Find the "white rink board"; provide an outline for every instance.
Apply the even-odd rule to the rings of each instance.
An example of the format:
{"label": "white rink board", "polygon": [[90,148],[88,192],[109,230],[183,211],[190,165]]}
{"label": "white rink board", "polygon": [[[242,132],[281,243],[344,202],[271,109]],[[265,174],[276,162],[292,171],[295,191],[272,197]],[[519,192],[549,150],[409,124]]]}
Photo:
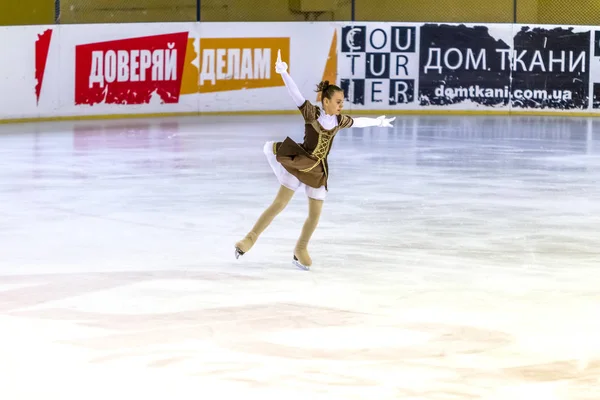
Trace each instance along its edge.
{"label": "white rink board", "polygon": [[316,84],[324,79],[334,80],[346,90],[345,111],[377,112],[448,111],[543,113],[580,113],[597,114],[600,107],[600,50],[595,27],[495,24],[459,24],[359,22],[263,22],[257,23],[230,23],[110,24],[0,27],[0,47],[10,60],[0,64],[1,120],[41,118],[215,112],[265,112],[294,111],[295,107],[282,80],[274,71],[276,52],[281,49],[293,77],[303,94],[313,102],[317,102]]}
{"label": "white rink board", "polygon": [[[14,55],[13,62],[0,65],[0,90],[13,96],[3,96],[1,119],[127,114],[185,113],[232,111],[278,111],[295,109],[282,80],[273,70],[279,43],[287,44],[288,49],[281,49],[297,84],[310,100],[316,101],[315,87],[322,79],[330,47],[336,30],[334,25],[329,23],[250,23],[246,24],[208,23],[174,23],[165,24],[75,25],[2,28],[0,34],[4,54]],[[238,56],[233,58],[232,70],[243,72],[234,83],[230,76],[220,77],[216,70],[219,60],[210,59],[212,67],[204,71],[216,78],[217,85],[234,85],[233,89],[211,90],[200,84],[203,58],[201,40],[227,39],[225,52],[237,46]],[[153,52],[157,47],[160,52],[174,51],[171,61],[183,63],[183,69],[173,76],[180,84],[177,101],[168,102],[154,93],[149,101],[131,101],[142,89],[152,91],[153,88],[174,94],[172,89],[161,89],[162,82],[153,81]],[[157,44],[146,39],[153,36],[186,34],[189,45],[183,47],[167,42]],[[36,63],[45,59],[42,83],[38,104],[35,91],[36,79]],[[46,47],[47,53],[35,49],[38,35],[51,31],[51,38]],[[146,51],[152,61],[146,71],[146,81],[141,81],[140,66],[141,54]],[[77,92],[87,101],[99,95],[121,100],[101,99],[90,104],[78,103]],[[86,46],[91,49],[87,57],[77,56],[78,46]],[[131,72],[133,60],[132,51],[137,53],[136,66],[137,73],[121,73],[123,68]],[[263,50],[262,43],[269,40],[275,40],[270,48],[256,56],[256,49]],[[110,69],[107,55],[111,50],[114,54],[116,72]],[[227,71],[229,58],[226,53],[221,59],[223,71]],[[158,73],[166,76],[166,55]],[[100,52],[101,66],[92,57],[93,51]],[[119,65],[119,51],[127,53],[127,59]],[[77,85],[78,75],[85,75],[87,80]],[[85,64],[92,64],[89,72],[85,74]],[[96,93],[91,93],[87,83],[95,87]],[[245,60],[249,75],[243,75]],[[310,49],[311,58],[305,57],[306,49]],[[105,92],[98,90],[100,81]],[[250,57],[241,57],[245,50]],[[246,88],[249,81],[257,81]],[[115,80],[107,82],[109,75]],[[213,49],[216,55],[221,49]]]}

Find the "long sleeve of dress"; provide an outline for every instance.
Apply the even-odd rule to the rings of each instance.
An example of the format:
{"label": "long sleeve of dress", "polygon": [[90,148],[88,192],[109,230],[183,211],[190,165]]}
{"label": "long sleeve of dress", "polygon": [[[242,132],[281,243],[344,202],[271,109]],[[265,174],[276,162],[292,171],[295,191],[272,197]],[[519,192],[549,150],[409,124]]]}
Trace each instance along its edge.
{"label": "long sleeve of dress", "polygon": [[306,100],[302,95],[299,90],[297,86],[291,76],[286,71],[281,74],[282,78],[291,96],[297,107],[300,107]]}
{"label": "long sleeve of dress", "polygon": [[381,126],[382,122],[383,121],[379,118],[357,117],[352,117],[353,121],[352,127],[362,128],[366,127],[377,126]]}

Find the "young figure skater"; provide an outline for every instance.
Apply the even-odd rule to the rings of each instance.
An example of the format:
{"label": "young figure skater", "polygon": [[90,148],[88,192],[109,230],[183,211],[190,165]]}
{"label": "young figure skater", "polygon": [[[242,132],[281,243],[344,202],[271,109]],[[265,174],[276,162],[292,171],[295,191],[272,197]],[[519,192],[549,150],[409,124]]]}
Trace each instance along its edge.
{"label": "young figure skater", "polygon": [[352,127],[392,127],[391,123],[395,118],[386,119],[384,115],[377,118],[358,117],[354,118],[341,114],[345,94],[341,88],[326,81],[321,82],[316,89],[321,95],[322,108],[317,107],[304,98],[295,83],[287,72],[287,64],[281,61],[280,51],[274,68],[282,77],[288,91],[304,119],[305,131],[303,143],[297,143],[287,136],[283,142],[267,142],[264,146],[263,151],[280,184],[279,190],[271,205],[262,213],[248,234],[234,245],[236,259],[250,250],[261,234],[287,205],[297,190],[303,188],[308,198],[308,216],[303,226],[293,254],[294,265],[306,270],[313,264],[307,249],[311,237],[318,224],[327,190],[327,182],[329,174],[327,160],[333,139],[339,130]]}

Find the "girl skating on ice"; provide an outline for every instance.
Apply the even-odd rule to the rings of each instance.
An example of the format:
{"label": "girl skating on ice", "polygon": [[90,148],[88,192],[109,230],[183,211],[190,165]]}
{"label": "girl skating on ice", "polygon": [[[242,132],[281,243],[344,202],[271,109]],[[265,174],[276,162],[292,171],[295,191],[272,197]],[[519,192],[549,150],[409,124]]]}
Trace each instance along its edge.
{"label": "girl skating on ice", "polygon": [[282,77],[290,95],[298,108],[304,120],[305,132],[303,143],[297,143],[287,136],[283,142],[267,142],[263,149],[268,161],[280,184],[277,195],[269,207],[262,213],[249,233],[241,240],[235,244],[236,259],[250,250],[264,230],[270,225],[273,220],[287,205],[298,189],[304,189],[308,199],[308,214],[293,252],[294,264],[306,270],[313,264],[308,252],[308,243],[318,224],[327,191],[327,184],[329,173],[327,160],[333,139],[339,130],[352,127],[358,128],[375,126],[382,127],[392,127],[391,123],[395,118],[386,119],[384,115],[377,118],[357,117],[355,118],[341,114],[345,94],[342,89],[325,81],[318,85],[317,91],[321,93],[321,109],[304,98],[293,80],[287,72],[287,64],[281,61],[280,51],[274,68]]}

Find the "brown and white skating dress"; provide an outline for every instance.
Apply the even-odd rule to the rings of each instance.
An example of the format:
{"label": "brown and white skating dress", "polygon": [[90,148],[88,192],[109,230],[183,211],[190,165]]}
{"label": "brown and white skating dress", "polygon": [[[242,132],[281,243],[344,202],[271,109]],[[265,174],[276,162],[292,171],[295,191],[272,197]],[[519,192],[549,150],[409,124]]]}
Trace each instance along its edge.
{"label": "brown and white skating dress", "polygon": [[318,200],[325,200],[329,173],[327,160],[335,135],[342,129],[352,127],[353,119],[346,115],[329,115],[306,99],[299,109],[305,121],[305,133],[303,143],[298,143],[287,136],[283,142],[266,142],[264,151],[271,166],[281,185],[295,191],[304,186],[307,197]]}

